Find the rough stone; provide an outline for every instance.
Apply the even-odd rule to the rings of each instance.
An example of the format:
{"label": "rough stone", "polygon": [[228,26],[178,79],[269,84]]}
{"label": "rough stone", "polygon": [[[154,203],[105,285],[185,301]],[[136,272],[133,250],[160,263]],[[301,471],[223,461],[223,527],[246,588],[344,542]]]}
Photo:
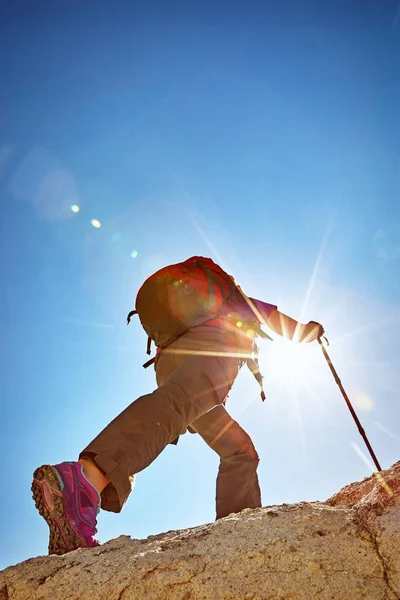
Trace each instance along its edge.
{"label": "rough stone", "polygon": [[172,531],[142,540],[122,536],[98,548],[77,550],[66,555],[34,558],[0,572],[0,600],[313,600],[400,600],[400,461],[388,470],[347,486],[327,501],[267,507],[231,515],[217,522],[181,531]]}

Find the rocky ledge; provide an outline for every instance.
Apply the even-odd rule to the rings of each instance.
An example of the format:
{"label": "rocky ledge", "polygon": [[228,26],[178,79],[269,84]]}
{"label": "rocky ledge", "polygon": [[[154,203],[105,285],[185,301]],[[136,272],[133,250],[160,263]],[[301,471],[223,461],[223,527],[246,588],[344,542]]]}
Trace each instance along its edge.
{"label": "rocky ledge", "polygon": [[400,461],[388,469],[357,483],[350,484],[325,502],[317,502],[265,507],[228,516],[220,521],[186,530],[172,531],[140,540],[123,536],[94,549],[81,549],[60,557],[52,556],[34,558],[0,572],[0,600],[293,600],[400,600]]}

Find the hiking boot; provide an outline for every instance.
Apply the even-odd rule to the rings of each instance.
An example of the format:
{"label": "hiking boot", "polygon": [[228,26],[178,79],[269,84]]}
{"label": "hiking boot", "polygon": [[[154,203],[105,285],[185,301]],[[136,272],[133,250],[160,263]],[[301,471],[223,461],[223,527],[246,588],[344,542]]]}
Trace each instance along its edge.
{"label": "hiking boot", "polygon": [[96,517],[100,509],[100,495],[91,483],[84,476],[81,465],[77,462],[65,462],[55,465],[43,465],[34,472],[32,485],[33,499],[40,514],[46,521],[50,529],[49,546],[49,554],[64,554],[75,549],[99,546],[101,544],[93,537],[97,533],[96,524]]}

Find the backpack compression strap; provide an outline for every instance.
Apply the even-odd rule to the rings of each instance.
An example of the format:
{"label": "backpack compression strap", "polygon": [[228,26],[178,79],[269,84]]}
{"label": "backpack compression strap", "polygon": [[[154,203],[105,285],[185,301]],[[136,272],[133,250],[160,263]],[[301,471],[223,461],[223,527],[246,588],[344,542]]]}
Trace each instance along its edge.
{"label": "backpack compression strap", "polygon": [[132,317],[133,316],[139,312],[136,310],[132,310],[127,316],[127,324],[128,326],[130,322]]}
{"label": "backpack compression strap", "polygon": [[265,401],[266,397],[263,386],[263,376],[262,376],[259,368],[258,353],[258,347],[254,342],[253,351],[253,357],[248,358],[246,361],[247,366],[252,373],[259,384],[261,389],[261,397],[262,401]]}
{"label": "backpack compression strap", "polygon": [[[132,310],[127,316],[127,323],[129,326],[132,316],[139,313],[137,310]],[[148,336],[146,353],[149,355],[151,354],[151,347],[152,339]],[[155,362],[155,357],[147,361],[143,366],[144,368],[148,368],[150,366]]]}

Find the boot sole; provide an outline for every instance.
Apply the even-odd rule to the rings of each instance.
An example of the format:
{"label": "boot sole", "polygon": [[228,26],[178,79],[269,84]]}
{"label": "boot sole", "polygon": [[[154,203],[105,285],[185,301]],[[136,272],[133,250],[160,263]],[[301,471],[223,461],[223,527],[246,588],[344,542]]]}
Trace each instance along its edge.
{"label": "boot sole", "polygon": [[36,507],[39,513],[48,524],[50,532],[48,552],[51,554],[61,555],[81,547],[87,547],[81,538],[79,538],[69,524],[64,510],[63,495],[63,485],[55,469],[49,465],[43,465],[34,471],[32,486],[33,499]]}

